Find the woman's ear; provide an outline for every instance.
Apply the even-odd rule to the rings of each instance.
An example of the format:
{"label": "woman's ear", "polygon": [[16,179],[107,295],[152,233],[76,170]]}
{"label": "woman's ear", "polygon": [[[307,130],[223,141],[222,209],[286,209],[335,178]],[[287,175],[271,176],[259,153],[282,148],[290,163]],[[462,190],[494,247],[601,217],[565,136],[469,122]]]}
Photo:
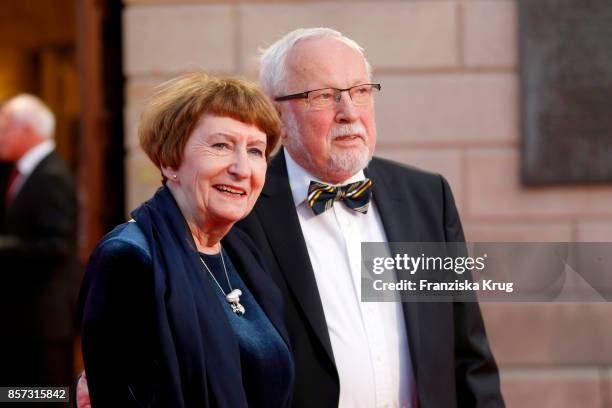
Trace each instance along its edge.
{"label": "woman's ear", "polygon": [[165,166],[161,165],[161,171],[164,177],[167,179],[175,182],[179,180],[178,175],[178,170],[175,168],[171,166]]}

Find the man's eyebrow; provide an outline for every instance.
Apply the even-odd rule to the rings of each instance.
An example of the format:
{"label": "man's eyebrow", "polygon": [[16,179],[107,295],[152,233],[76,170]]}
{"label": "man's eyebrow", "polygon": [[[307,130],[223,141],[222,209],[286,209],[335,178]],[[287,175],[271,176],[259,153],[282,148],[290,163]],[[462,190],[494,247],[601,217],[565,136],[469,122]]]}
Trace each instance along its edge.
{"label": "man's eyebrow", "polygon": [[[349,83],[350,84],[347,88],[369,83],[369,80],[359,79],[360,80],[356,80]],[[327,88],[336,89],[346,89],[335,86],[329,85],[322,85],[322,86],[312,89],[329,89]]]}

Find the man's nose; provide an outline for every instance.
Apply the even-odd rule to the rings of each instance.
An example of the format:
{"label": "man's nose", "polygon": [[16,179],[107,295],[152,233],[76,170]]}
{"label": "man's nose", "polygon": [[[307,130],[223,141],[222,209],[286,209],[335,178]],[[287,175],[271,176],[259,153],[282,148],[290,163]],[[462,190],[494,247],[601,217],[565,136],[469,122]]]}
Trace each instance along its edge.
{"label": "man's nose", "polygon": [[356,121],[359,117],[358,111],[353,102],[348,91],[342,91],[336,98],[336,108],[337,110],[335,118],[337,122],[342,123],[351,123]]}

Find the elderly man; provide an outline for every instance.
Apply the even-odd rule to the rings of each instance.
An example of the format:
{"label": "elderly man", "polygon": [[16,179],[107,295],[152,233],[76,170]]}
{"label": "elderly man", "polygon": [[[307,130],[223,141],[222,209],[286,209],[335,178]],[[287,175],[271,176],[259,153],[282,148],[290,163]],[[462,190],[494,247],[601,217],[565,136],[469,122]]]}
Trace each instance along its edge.
{"label": "elderly man", "polygon": [[[377,139],[373,99],[381,86],[372,83],[371,70],[360,46],[350,39],[331,29],[314,28],[293,31],[268,48],[261,57],[260,81],[266,92],[275,101],[283,123],[282,138],[283,149],[270,165],[266,184],[253,213],[241,224],[266,256],[272,273],[284,293],[288,308],[287,322],[296,364],[296,387],[294,393],[294,407],[499,407],[504,405],[500,392],[497,368],[490,350],[477,303],[382,303],[360,302],[360,243],[371,241],[464,241],[462,228],[449,186],[442,177],[372,157]],[[328,184],[361,191],[359,200],[336,201],[318,193]],[[372,202],[365,204],[371,191]]]}
{"label": "elderly man", "polygon": [[54,150],[53,136],[55,120],[53,114],[38,98],[30,95],[18,95],[3,104],[0,111],[0,159],[14,165],[1,193],[5,210],[0,219],[0,258],[2,281],[0,292],[0,322],[3,326],[0,373],[0,386],[19,386],[48,385],[67,386],[71,384],[72,367],[74,276],[76,257],[76,228],[77,210],[75,189],[69,170]]}

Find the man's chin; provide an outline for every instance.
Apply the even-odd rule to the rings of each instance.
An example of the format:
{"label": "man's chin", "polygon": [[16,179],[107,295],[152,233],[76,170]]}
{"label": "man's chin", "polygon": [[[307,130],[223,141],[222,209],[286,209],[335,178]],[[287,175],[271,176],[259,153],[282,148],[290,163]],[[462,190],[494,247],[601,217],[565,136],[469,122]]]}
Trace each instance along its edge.
{"label": "man's chin", "polygon": [[368,164],[371,158],[371,157],[367,149],[359,149],[356,151],[333,152],[330,157],[328,168],[328,173],[349,174],[349,177],[364,169]]}

